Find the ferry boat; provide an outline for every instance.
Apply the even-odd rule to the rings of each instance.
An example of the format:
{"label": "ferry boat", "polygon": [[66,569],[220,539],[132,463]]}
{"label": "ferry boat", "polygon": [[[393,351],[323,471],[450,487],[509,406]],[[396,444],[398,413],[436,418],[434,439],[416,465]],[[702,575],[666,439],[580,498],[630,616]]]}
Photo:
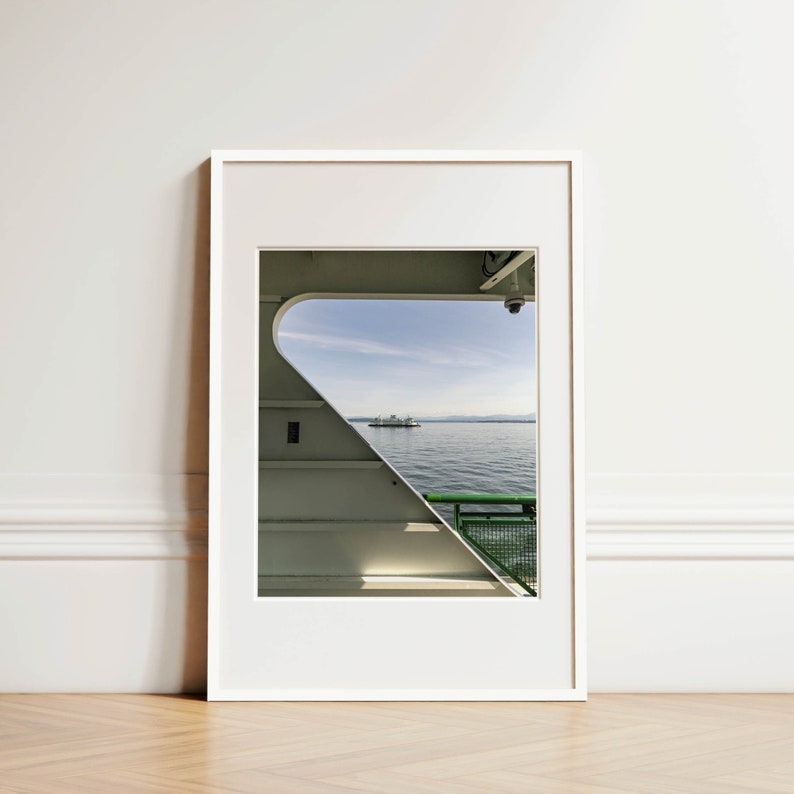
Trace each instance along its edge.
{"label": "ferry boat", "polygon": [[403,418],[399,417],[393,413],[386,419],[379,415],[367,426],[374,427],[420,427],[421,425],[410,416]]}

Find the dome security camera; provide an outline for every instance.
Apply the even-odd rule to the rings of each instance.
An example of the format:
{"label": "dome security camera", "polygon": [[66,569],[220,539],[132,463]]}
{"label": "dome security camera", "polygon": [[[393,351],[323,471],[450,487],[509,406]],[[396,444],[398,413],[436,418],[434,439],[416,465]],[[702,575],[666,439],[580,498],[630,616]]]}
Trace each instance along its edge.
{"label": "dome security camera", "polygon": [[520,292],[512,292],[505,298],[504,305],[510,314],[518,314],[523,306],[525,305],[525,300],[523,294]]}

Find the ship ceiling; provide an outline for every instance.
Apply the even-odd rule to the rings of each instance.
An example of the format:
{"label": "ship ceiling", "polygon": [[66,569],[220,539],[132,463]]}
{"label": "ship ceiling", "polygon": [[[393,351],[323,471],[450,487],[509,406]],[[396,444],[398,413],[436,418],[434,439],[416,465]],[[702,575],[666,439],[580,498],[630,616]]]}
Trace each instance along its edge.
{"label": "ship ceiling", "polygon": [[[535,251],[467,251],[260,251],[260,277],[263,291],[280,296],[284,300],[307,294],[329,294],[350,296],[438,298],[493,300],[504,300],[516,279],[519,289],[527,300],[535,300]],[[511,274],[483,291],[482,286],[505,266],[518,261],[522,262]]]}

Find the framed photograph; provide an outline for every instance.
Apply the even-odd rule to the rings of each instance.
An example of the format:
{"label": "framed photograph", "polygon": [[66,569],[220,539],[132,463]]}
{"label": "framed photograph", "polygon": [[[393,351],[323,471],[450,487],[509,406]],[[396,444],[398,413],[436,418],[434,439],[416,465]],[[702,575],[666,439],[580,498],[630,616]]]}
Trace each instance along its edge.
{"label": "framed photograph", "polygon": [[580,156],[571,152],[413,151],[217,151],[212,154],[212,195],[208,699],[214,700],[585,700],[584,594],[581,175]]}

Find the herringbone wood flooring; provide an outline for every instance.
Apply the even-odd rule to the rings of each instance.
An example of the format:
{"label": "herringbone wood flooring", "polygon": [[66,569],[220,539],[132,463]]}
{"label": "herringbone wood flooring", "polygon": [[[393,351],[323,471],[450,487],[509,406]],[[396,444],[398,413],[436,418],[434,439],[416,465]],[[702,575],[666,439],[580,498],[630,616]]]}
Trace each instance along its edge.
{"label": "herringbone wood flooring", "polygon": [[719,794],[794,792],[794,695],[594,695],[588,703],[210,703],[187,697],[119,695],[0,695],[0,791],[18,794],[118,794],[122,792],[246,792],[282,794],[337,794],[341,792],[473,794],[477,792],[567,792],[603,794],[610,792],[699,792]]}

